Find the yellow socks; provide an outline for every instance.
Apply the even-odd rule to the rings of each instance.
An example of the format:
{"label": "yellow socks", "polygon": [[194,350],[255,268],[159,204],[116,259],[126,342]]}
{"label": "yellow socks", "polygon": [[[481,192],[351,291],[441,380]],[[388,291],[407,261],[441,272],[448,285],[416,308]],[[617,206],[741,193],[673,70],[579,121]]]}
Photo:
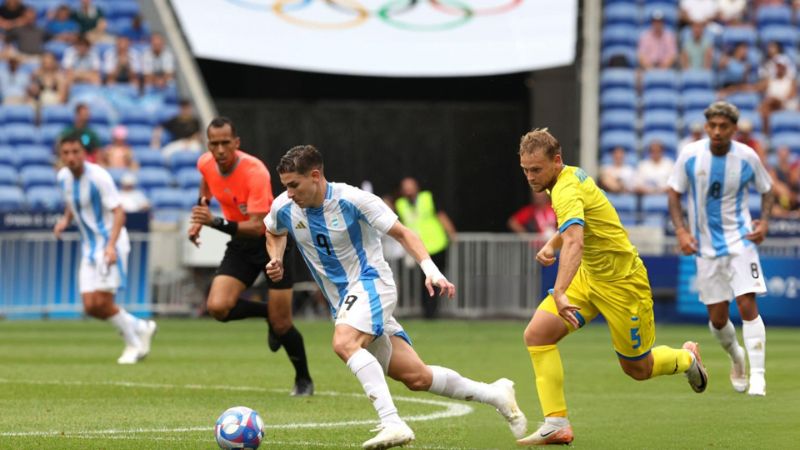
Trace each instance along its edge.
{"label": "yellow socks", "polygon": [[652,378],[662,375],[669,375],[686,372],[692,363],[692,357],[690,351],[683,349],[674,349],[667,346],[659,346],[652,349],[652,353],[654,362],[651,377]]}
{"label": "yellow socks", "polygon": [[563,384],[564,375],[560,354],[556,345],[545,345],[543,346],[529,346],[528,350],[530,354],[535,374],[538,395],[544,416],[560,416],[565,417],[567,408],[564,395]]}

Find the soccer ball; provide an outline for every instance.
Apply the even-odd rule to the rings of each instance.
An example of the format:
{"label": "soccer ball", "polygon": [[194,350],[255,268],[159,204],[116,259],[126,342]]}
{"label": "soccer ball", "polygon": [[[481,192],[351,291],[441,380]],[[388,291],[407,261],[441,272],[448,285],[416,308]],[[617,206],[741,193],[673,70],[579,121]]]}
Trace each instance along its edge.
{"label": "soccer ball", "polygon": [[257,412],[247,407],[241,406],[236,406],[229,409],[222,413],[216,422],[215,429],[215,434],[216,440],[221,449],[249,449],[254,450],[258,448],[264,436],[264,424],[262,419]]}

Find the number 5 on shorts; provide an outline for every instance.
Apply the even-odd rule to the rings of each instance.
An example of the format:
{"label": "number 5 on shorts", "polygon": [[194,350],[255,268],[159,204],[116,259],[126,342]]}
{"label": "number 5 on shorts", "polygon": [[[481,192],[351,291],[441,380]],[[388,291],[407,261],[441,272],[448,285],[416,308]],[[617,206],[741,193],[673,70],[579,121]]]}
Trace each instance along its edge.
{"label": "number 5 on shorts", "polygon": [[639,328],[631,328],[631,340],[633,344],[632,348],[634,349],[638,349],[641,345],[641,337],[639,334]]}

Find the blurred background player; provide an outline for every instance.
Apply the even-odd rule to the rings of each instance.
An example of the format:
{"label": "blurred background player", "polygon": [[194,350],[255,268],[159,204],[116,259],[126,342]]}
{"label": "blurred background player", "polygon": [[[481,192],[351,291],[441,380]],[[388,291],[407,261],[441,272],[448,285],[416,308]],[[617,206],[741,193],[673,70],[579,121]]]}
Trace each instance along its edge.
{"label": "blurred background player", "polygon": [[[292,322],[292,289],[293,279],[291,271],[281,281],[275,282],[268,279],[269,297],[267,304],[240,298],[241,294],[254,283],[269,259],[266,252],[264,220],[273,202],[270,174],[261,161],[239,149],[240,141],[234,125],[230,119],[219,117],[212,120],[207,129],[209,152],[203,154],[196,165],[202,176],[199,205],[192,209],[189,239],[199,246],[199,234],[203,225],[216,229],[231,236],[223,259],[213,279],[207,301],[208,312],[217,320],[223,322],[254,317],[266,319],[270,330],[270,349],[275,352],[283,345],[296,372],[292,396],[313,396],[314,387],[309,373],[303,338]],[[225,218],[212,216],[207,202],[213,195],[220,203]]]}
{"label": "blurred background player", "polygon": [[294,238],[309,268],[328,301],[335,320],[333,349],[358,379],[380,417],[379,434],[363,443],[364,449],[386,449],[414,441],[415,434],[399,416],[386,383],[385,374],[416,391],[426,391],[455,399],[476,401],[494,406],[508,422],[515,437],[525,436],[527,421],[516,405],[512,381],[503,378],[491,384],[473,381],[448,368],[426,365],[411,347],[410,339],[393,315],[397,300],[397,291],[392,273],[382,253],[380,236],[386,234],[394,238],[420,265],[426,275],[425,284],[428,295],[433,296],[435,285],[443,296],[454,297],[455,287],[442,274],[430,257],[418,235],[400,223],[397,217],[380,197],[345,184],[328,182],[324,176],[322,155],[314,146],[306,145],[292,148],[282,157],[277,169],[286,191],[279,196],[266,219],[268,253],[273,256],[267,267],[267,275],[278,283],[284,275],[284,253],[288,233]]}
{"label": "blurred background player", "polygon": [[[669,182],[669,208],[681,251],[686,255],[696,255],[697,275],[696,281],[700,300],[708,310],[710,330],[731,358],[732,366],[730,377],[734,390],[744,392],[748,387],[745,364],[745,353],[739,344],[734,326],[729,319],[729,302],[734,296],[743,322],[743,336],[750,364],[749,395],[765,395],[765,327],[758,310],[755,295],[766,293],[766,286],[756,246],[766,237],[773,200],[772,184],[769,174],[752,148],[732,140],[739,117],[739,110],[728,102],[715,102],[705,110],[707,138],[686,146],[679,158]],[[751,220],[749,210],[746,206],[749,184],[753,184],[762,197],[760,220]],[[689,228],[684,222],[680,196],[688,193],[689,209]]]}
{"label": "blurred background player", "polygon": [[539,252],[536,258],[542,265],[549,266],[556,262],[556,252],[560,249],[558,272],[554,287],[538,307],[524,333],[535,373],[537,390],[545,421],[533,434],[517,441],[521,445],[567,444],[573,441],[573,432],[568,418],[563,386],[564,374],[557,343],[564,337],[584,326],[600,313],[607,320],[620,366],[627,375],[636,380],[646,380],[657,376],[685,373],[693,390],[702,393],[707,385],[707,376],[701,361],[698,343],[688,341],[679,350],[664,346],[654,347],[655,331],[652,296],[646,269],[635,247],[631,244],[614,208],[594,182],[581,168],[563,165],[560,144],[546,129],[538,129],[523,135],[520,146],[520,164],[531,187],[537,192],[549,191],[559,225],[558,231]]}
{"label": "blurred background player", "polygon": [[86,152],[78,135],[69,135],[59,142],[59,154],[64,167],[58,172],[57,179],[63,191],[65,206],[64,216],[55,224],[53,231],[56,238],[60,239],[62,233],[75,218],[80,231],[82,246],[82,255],[79,272],[79,288],[85,312],[92,317],[110,321],[120,332],[126,345],[122,354],[116,361],[120,364],[134,364],[149,355],[152,338],[157,328],[155,321],[138,319],[117,305],[114,300],[117,289],[124,287],[130,245],[125,224],[125,213],[120,203],[119,195],[110,174],[98,165],[86,161]]}

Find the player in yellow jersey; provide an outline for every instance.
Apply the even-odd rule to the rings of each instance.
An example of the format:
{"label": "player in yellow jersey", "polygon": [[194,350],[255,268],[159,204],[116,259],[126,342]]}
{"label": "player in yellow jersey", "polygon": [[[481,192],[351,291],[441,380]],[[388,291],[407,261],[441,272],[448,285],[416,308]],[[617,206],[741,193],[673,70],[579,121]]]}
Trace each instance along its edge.
{"label": "player in yellow jersey", "polygon": [[698,344],[687,341],[680,350],[664,346],[654,347],[655,331],[651,292],[646,270],[635,248],[630,242],[614,208],[592,179],[581,168],[563,165],[560,144],[546,129],[537,129],[522,136],[519,153],[521,167],[534,192],[549,191],[560,229],[537,254],[537,260],[546,267],[556,262],[556,252],[560,249],[558,272],[554,287],[541,303],[524,332],[524,338],[530,354],[535,374],[537,390],[545,421],[533,434],[516,442],[521,445],[566,444],[573,440],[563,389],[563,369],[557,344],[563,337],[587,324],[600,313],[605,317],[611,332],[613,346],[623,372],[637,380],[644,380],[658,376],[685,373],[694,392],[703,392],[707,384],[707,375],[700,358]]}

